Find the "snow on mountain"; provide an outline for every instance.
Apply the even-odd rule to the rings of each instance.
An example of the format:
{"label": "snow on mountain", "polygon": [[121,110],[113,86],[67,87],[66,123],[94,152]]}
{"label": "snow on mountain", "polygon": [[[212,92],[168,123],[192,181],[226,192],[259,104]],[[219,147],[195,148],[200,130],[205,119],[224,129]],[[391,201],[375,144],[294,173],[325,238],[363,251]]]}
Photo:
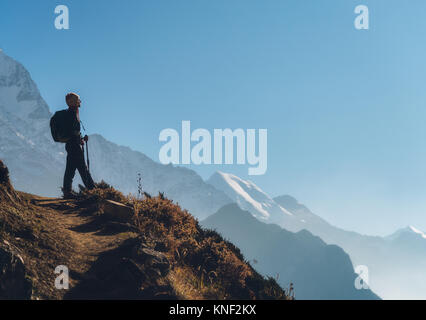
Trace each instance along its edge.
{"label": "snow on mountain", "polygon": [[[65,167],[66,155],[63,144],[53,142],[51,137],[49,123],[51,114],[46,103],[40,95],[39,90],[28,72],[21,64],[0,51],[0,157],[9,168],[14,186],[19,190],[46,196],[59,196]],[[193,171],[185,168],[162,165],[150,159],[142,153],[111,143],[99,135],[92,135],[90,139],[91,170],[96,181],[104,180],[126,193],[137,193],[137,174],[141,173],[143,190],[154,195],[161,191],[201,220],[214,212],[231,201],[224,193],[205,183],[200,176]],[[77,177],[74,186],[82,180]]]}
{"label": "snow on mountain", "polygon": [[418,234],[421,238],[426,239],[426,234],[423,232],[412,226],[409,226],[409,229],[416,234]]}
{"label": "snow on mountain", "polygon": [[399,238],[403,236],[410,236],[414,238],[414,239],[418,239],[420,240],[425,239],[426,241],[426,234],[418,229],[412,226],[407,226],[407,227],[396,231],[396,232],[387,237],[387,239],[392,240],[398,239]]}
{"label": "snow on mountain", "polygon": [[40,95],[37,87],[27,70],[20,64],[8,56],[2,51],[0,51],[0,104],[4,109],[6,111],[14,114],[22,119],[45,120],[49,118],[50,114],[49,109],[47,105]]}
{"label": "snow on mountain", "polygon": [[268,223],[275,223],[290,231],[298,231],[304,228],[306,220],[295,215],[284,207],[277,203],[268,195],[252,182],[244,180],[232,174],[221,172],[219,171],[214,173],[207,182],[216,188],[224,191],[227,195],[229,197],[238,204],[241,209],[249,211],[250,213],[261,221]]}

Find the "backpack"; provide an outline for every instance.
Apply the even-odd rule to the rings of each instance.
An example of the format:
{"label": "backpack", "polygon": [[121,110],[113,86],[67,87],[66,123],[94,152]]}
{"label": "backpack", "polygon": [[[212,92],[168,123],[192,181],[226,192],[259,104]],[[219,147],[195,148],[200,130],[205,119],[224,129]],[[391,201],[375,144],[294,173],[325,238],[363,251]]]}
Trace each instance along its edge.
{"label": "backpack", "polygon": [[70,140],[72,136],[72,132],[71,123],[68,110],[62,110],[56,112],[51,119],[50,122],[51,133],[54,140],[56,142],[66,143]]}

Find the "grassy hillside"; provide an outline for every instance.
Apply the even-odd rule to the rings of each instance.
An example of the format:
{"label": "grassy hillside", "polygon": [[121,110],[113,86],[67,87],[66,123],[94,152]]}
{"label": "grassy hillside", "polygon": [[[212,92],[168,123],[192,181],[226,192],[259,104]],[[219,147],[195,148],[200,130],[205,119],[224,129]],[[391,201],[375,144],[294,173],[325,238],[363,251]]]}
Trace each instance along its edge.
{"label": "grassy hillside", "polygon": [[[273,279],[265,279],[246,262],[239,249],[215,232],[202,229],[192,216],[171,201],[161,196],[141,200],[126,196],[105,184],[92,191],[81,191],[78,200],[65,200],[40,197],[15,191],[9,181],[7,169],[0,160],[0,299],[90,299],[109,298],[128,299],[288,299],[287,295]],[[55,267],[65,265],[69,270],[70,283],[68,291],[55,288]],[[107,200],[117,201],[113,207]]]}

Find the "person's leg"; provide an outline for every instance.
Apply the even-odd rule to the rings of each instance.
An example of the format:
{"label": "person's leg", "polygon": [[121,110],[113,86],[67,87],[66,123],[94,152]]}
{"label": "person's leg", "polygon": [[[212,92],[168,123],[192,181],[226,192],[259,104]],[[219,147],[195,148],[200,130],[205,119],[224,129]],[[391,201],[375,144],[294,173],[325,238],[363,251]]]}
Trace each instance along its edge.
{"label": "person's leg", "polygon": [[74,176],[75,176],[76,164],[75,158],[72,153],[72,152],[67,151],[67,156],[66,167],[63,182],[63,192],[66,193],[70,193],[72,190],[72,184]]}
{"label": "person's leg", "polygon": [[88,169],[84,160],[84,151],[81,147],[79,154],[78,152],[78,157],[76,160],[76,165],[77,169],[79,172],[82,180],[84,184],[87,189],[92,189],[96,186],[95,185],[90,173],[89,173]]}
{"label": "person's leg", "polygon": [[83,182],[86,188],[90,190],[95,188],[95,184],[93,180],[89,171],[88,170],[86,165],[84,164],[77,167]]}

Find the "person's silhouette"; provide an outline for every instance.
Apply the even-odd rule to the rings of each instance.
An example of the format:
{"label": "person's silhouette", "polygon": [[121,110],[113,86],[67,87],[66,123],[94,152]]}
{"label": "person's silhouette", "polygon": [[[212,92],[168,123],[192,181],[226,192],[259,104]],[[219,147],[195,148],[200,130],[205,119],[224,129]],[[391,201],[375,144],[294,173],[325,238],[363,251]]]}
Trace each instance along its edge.
{"label": "person's silhouette", "polygon": [[75,171],[78,170],[86,188],[93,189],[95,186],[94,182],[89,172],[84,160],[84,148],[83,150],[84,143],[88,141],[88,136],[86,135],[82,139],[80,131],[80,122],[79,109],[81,106],[81,100],[78,94],[72,93],[68,93],[66,96],[66,102],[68,106],[68,111],[69,115],[67,118],[70,123],[70,127],[72,128],[71,139],[66,143],[65,148],[67,152],[67,160],[62,189],[64,198],[72,198],[76,195],[72,189],[72,183],[75,175]]}

